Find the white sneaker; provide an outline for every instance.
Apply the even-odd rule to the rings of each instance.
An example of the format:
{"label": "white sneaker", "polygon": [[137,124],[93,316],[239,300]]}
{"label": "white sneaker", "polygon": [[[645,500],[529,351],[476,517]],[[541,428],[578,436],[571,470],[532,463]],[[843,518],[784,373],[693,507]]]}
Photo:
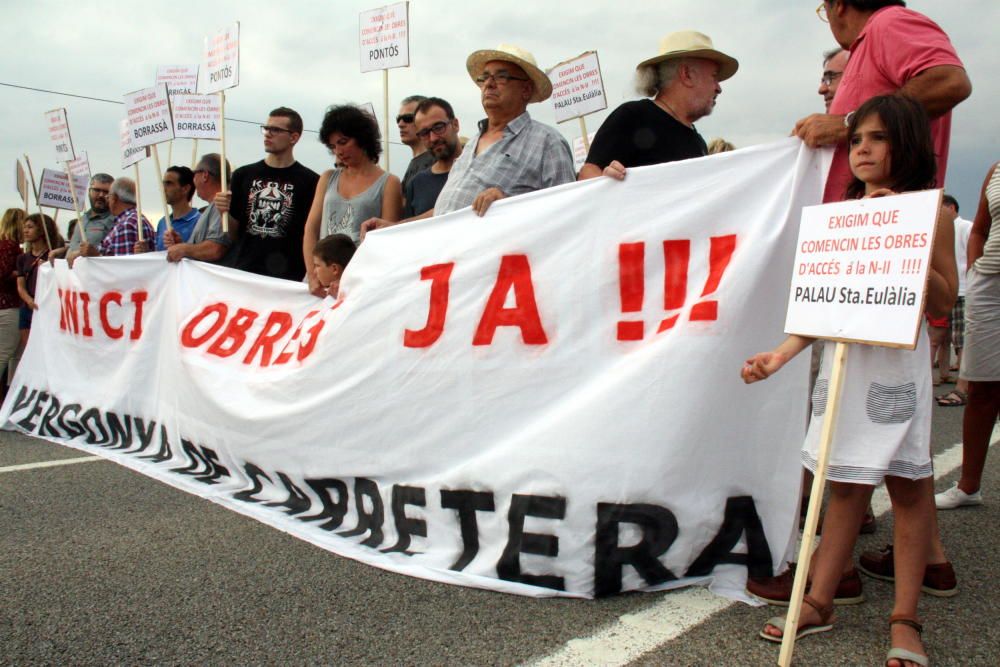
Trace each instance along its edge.
{"label": "white sneaker", "polygon": [[969,495],[963,491],[955,484],[950,488],[942,492],[935,495],[935,502],[937,509],[942,510],[954,509],[964,506],[973,506],[982,504],[981,492],[978,491]]}

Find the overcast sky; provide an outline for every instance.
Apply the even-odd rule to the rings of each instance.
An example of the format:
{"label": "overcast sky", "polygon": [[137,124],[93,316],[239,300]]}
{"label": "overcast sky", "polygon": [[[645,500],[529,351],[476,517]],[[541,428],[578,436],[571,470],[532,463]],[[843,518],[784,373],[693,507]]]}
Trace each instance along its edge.
{"label": "overcast sky", "polygon": [[[660,37],[675,30],[693,29],[708,33],[718,49],[740,60],[740,71],[725,84],[714,113],[696,124],[706,141],[720,135],[740,147],[773,141],[787,135],[797,119],[823,108],[817,91],[822,51],[835,46],[829,27],[813,13],[818,0],[660,0],[624,2],[602,0],[507,2],[414,0],[410,3],[411,67],[389,70],[390,113],[394,118],[400,98],[413,93],[442,96],[453,104],[467,136],[482,116],[478,89],[465,72],[465,58],[475,50],[512,42],[532,52],[543,69],[588,50],[598,51],[610,107],[637,96],[632,87],[635,64],[657,53]],[[227,93],[226,117],[254,121],[227,123],[227,155],[235,168],[263,157],[259,124],[273,106],[288,105],[301,112],[307,128],[316,129],[327,105],[348,102],[372,102],[382,119],[382,73],[359,73],[358,13],[381,3],[350,0],[287,3],[244,1],[140,3],[36,1],[8,4],[0,28],[5,53],[0,66],[0,82],[117,100],[125,93],[153,84],[157,66],[199,62],[204,36],[239,19],[241,26],[240,85]],[[949,34],[973,81],[974,95],[955,110],[947,189],[958,197],[965,217],[973,218],[984,173],[1000,157],[996,105],[1000,98],[1000,77],[996,75],[995,27],[1000,24],[1000,4],[995,0],[912,0],[908,6],[933,18]],[[58,107],[67,108],[75,149],[88,151],[92,170],[121,174],[117,132],[123,106],[19,89],[0,85],[0,107],[3,118],[0,206],[20,206],[14,187],[14,160],[27,152],[38,176],[42,166],[58,167],[46,135],[42,112]],[[333,163],[313,133],[306,133],[295,152],[300,161],[319,173]],[[152,159],[141,164],[143,207],[150,218],[161,213]],[[391,126],[391,171],[402,174],[410,155]],[[176,140],[172,150],[172,163],[191,164],[192,141]],[[528,107],[535,119],[554,124],[551,100]],[[568,140],[580,134],[577,120],[558,125]],[[596,130],[608,111],[587,116],[588,130]],[[201,142],[199,152],[217,149],[217,142]],[[160,157],[166,168],[167,144],[162,144]]]}

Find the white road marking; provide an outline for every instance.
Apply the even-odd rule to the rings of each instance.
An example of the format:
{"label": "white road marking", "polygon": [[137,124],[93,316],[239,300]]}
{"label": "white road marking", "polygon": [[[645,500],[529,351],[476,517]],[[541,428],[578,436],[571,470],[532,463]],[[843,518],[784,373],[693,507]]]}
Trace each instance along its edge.
{"label": "white road marking", "polygon": [[0,474],[34,469],[60,466],[102,460],[102,457],[94,456],[71,458],[48,461],[27,464],[23,464],[4,467],[0,467]]}
{"label": "white road marking", "polygon": [[[625,665],[681,635],[691,628],[707,620],[713,615],[737,604],[713,594],[701,587],[692,587],[664,594],[661,600],[645,610],[624,615],[592,636],[570,640],[560,650],[531,663],[531,667],[574,667],[582,665],[597,665],[604,667]],[[935,476],[939,478],[949,474],[961,465],[962,445],[958,443],[934,457]],[[877,488],[871,500],[875,516],[883,516],[891,507],[884,485]],[[991,443],[995,444],[1000,436],[1000,423],[992,432]]]}

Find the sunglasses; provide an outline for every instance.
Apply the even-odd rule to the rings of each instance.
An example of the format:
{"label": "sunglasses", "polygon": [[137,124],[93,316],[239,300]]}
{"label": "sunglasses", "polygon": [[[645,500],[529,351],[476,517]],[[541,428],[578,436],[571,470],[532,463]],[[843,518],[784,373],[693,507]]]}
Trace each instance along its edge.
{"label": "sunglasses", "polygon": [[398,115],[397,114],[396,120],[397,124],[402,123],[410,124],[414,122],[415,118],[415,113],[407,113]]}

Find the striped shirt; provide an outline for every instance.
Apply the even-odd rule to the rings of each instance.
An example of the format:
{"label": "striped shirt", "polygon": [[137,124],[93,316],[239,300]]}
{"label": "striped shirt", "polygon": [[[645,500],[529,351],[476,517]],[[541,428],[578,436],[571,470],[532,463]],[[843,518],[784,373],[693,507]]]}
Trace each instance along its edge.
{"label": "striped shirt", "polygon": [[479,154],[475,154],[480,136],[487,130],[488,119],[479,121],[479,132],[470,139],[468,147],[455,162],[434,207],[434,215],[440,215],[470,206],[479,193],[492,187],[498,188],[507,196],[513,196],[575,181],[571,149],[568,143],[557,130],[532,119],[526,110],[504,127],[502,138]]}
{"label": "striped shirt", "polygon": [[[986,188],[986,196],[991,223],[987,238],[984,247],[982,256],[974,262],[974,266],[977,271],[984,274],[995,274],[1000,273],[1000,168],[996,168]],[[993,224],[997,224],[997,229],[993,229]]]}

